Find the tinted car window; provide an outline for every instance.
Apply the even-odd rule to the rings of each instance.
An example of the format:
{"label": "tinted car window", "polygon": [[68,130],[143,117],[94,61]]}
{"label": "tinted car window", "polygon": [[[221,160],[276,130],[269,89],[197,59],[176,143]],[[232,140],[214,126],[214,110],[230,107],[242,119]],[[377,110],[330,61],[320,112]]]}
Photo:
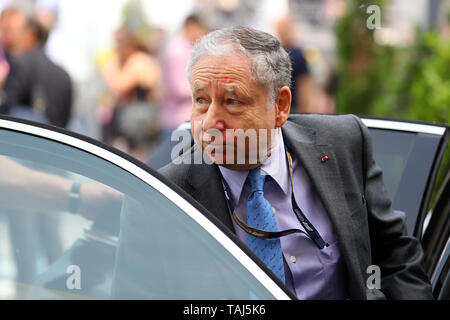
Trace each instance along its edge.
{"label": "tinted car window", "polygon": [[393,209],[402,211],[406,213],[406,226],[409,234],[413,234],[422,204],[425,190],[428,186],[428,181],[439,145],[441,136],[431,134],[407,132],[370,128],[370,132],[372,137],[375,161],[383,169],[383,179],[392,202]]}
{"label": "tinted car window", "polygon": [[[2,249],[0,253],[1,293],[3,299],[75,299],[80,298],[111,299],[149,298],[158,299],[270,299],[274,297],[237,258],[185,211],[158,190],[126,170],[95,155],[64,144],[30,135],[7,130],[0,130],[0,208],[1,212],[0,233]],[[95,198],[82,216],[69,212],[71,200],[66,192],[79,184],[81,189],[89,187],[89,195]],[[49,179],[60,182],[60,189],[49,190]],[[190,210],[200,214],[195,208],[189,205]],[[86,201],[81,192],[81,205]]]}

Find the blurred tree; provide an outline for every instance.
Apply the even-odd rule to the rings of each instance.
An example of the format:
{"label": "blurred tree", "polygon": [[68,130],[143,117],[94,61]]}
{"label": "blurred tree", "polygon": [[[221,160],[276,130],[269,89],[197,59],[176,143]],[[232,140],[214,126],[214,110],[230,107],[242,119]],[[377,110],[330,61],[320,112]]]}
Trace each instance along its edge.
{"label": "blurred tree", "polygon": [[[374,30],[367,28],[367,20],[370,16],[366,11],[369,2],[362,0],[346,1],[346,12],[344,16],[337,21],[335,29],[337,41],[337,58],[338,64],[337,69],[339,81],[336,99],[337,112],[342,113],[371,114],[373,109],[373,103],[377,95],[383,94],[383,87],[380,81],[381,74],[377,65],[381,63],[388,67],[392,64],[391,60],[380,52],[385,50],[374,42]],[[372,0],[369,4],[380,6],[382,18],[385,0]],[[376,58],[380,56],[384,57],[380,62]]]}
{"label": "blurred tree", "polygon": [[[440,34],[435,30],[424,31],[417,28],[415,42],[411,45],[401,47],[397,46],[381,45],[374,41],[374,30],[368,29],[366,23],[368,16],[365,9],[369,3],[363,0],[351,0],[347,3],[347,10],[344,16],[338,20],[335,26],[335,32],[337,40],[337,57],[338,65],[337,69],[339,81],[336,96],[336,109],[338,113],[352,113],[356,114],[407,119],[447,124],[450,123],[450,43],[449,35]],[[446,152],[437,180],[435,185],[440,185],[450,168],[450,152]],[[382,0],[377,1],[371,0],[369,4],[377,4],[381,9],[381,18],[387,2]],[[450,12],[445,16],[447,26],[450,21]]]}
{"label": "blurred tree", "polygon": [[412,66],[417,70],[411,79],[409,91],[410,96],[409,103],[409,114],[410,118],[420,120],[450,124],[450,39],[446,39],[435,31],[420,34],[419,43],[419,47],[421,58],[419,66]]}
{"label": "blurred tree", "polygon": [[[426,32],[420,32],[418,43],[416,46],[417,50],[415,54],[419,59],[414,62],[414,55],[411,56],[409,73],[411,74],[409,81],[405,81],[406,85],[402,94],[408,102],[408,112],[407,117],[410,119],[440,123],[450,125],[450,39],[433,30]],[[436,185],[440,186],[443,181],[450,170],[450,153],[448,149],[443,159],[440,171],[437,178]],[[432,201],[434,202],[436,192],[434,193]]]}

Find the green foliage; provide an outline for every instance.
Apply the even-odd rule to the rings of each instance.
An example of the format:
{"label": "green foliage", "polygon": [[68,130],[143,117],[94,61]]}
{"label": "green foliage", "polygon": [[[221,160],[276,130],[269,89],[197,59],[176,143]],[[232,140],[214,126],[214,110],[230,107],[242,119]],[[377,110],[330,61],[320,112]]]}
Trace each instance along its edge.
{"label": "green foliage", "polygon": [[[419,44],[419,50],[424,58],[420,60],[420,66],[416,66],[416,71],[413,76],[410,83],[409,92],[410,96],[409,103],[408,117],[412,119],[446,124],[450,124],[450,41],[434,31],[431,31],[420,35]],[[440,171],[437,178],[436,185],[440,186],[443,181],[450,170],[450,152],[447,151],[443,159]],[[433,202],[435,197],[434,193]]]}
{"label": "green foliage", "polygon": [[[336,24],[337,52],[339,81],[336,99],[336,104],[339,112],[344,113],[367,114],[371,114],[373,106],[371,102],[383,91],[380,72],[376,64],[383,63],[391,63],[385,59],[383,54],[377,54],[382,48],[375,43],[373,37],[373,30],[369,30],[366,26],[366,22],[369,16],[366,12],[367,5],[366,1],[358,0],[347,2],[348,7],[345,16],[340,19]],[[371,3],[379,6],[383,9],[384,1],[371,1]],[[383,59],[376,61],[375,57],[383,57]]]}
{"label": "green foliage", "polygon": [[[347,113],[433,122],[446,124],[450,124],[450,39],[446,38],[435,31],[422,31],[417,28],[415,43],[406,47],[394,46],[383,46],[374,42],[374,33],[366,27],[366,20],[369,16],[361,6],[366,2],[359,0],[348,1],[347,13],[336,23],[335,30],[337,41],[337,53],[339,85],[336,95],[336,107],[338,113]],[[437,185],[441,183],[450,169],[450,152],[446,153],[437,180]],[[370,1],[384,9],[384,1]]]}
{"label": "green foliage", "polygon": [[434,31],[422,34],[420,41],[421,50],[425,53],[429,52],[421,62],[421,64],[411,82],[410,91],[411,98],[410,105],[409,116],[413,119],[443,123],[450,123],[450,43],[449,39],[445,39]]}

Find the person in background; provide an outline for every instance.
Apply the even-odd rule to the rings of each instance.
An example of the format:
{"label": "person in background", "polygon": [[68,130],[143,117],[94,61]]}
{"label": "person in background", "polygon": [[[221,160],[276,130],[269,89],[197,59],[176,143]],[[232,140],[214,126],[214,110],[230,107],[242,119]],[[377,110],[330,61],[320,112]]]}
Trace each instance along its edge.
{"label": "person in background", "polygon": [[135,31],[123,27],[115,32],[116,49],[117,55],[100,67],[103,78],[114,96],[115,101],[112,107],[112,119],[103,125],[103,138],[105,142],[126,152],[142,161],[146,161],[150,155],[152,142],[154,142],[159,132],[157,113],[162,95],[162,72],[158,61],[150,55],[145,38]]}
{"label": "person in background", "polygon": [[24,18],[24,14],[20,10],[13,6],[9,6],[4,8],[0,14],[0,38],[2,46],[6,54],[7,59],[10,60],[12,56],[17,56],[17,44],[19,41],[21,28],[23,23]]}
{"label": "person in background", "polygon": [[62,66],[67,65],[64,61],[65,56],[67,52],[65,48],[65,35],[60,32],[59,30],[55,30],[58,24],[59,14],[58,15],[59,7],[59,0],[36,0],[35,5],[35,10],[36,18],[42,26],[48,35],[44,50],[47,55],[52,61],[58,65]]}
{"label": "person in background", "polygon": [[291,76],[292,82],[291,86],[292,100],[292,104],[291,113],[312,113],[316,112],[313,106],[313,101],[311,101],[313,96],[314,86],[309,70],[307,62],[300,48],[296,45],[294,35],[294,24],[291,17],[287,15],[277,20],[276,25],[276,32],[281,44],[288,53],[292,64],[292,72]]}
{"label": "person in background", "polygon": [[[34,16],[14,7],[8,7],[3,12],[0,20],[2,45],[5,49],[10,68],[3,87],[4,100],[1,104],[0,112],[16,117],[54,125],[65,128],[69,120],[72,102],[72,83],[68,73],[48,59],[43,50],[47,37],[45,30]],[[11,245],[15,248],[14,255],[17,267],[17,278],[21,281],[28,281],[34,277],[38,269],[37,260],[44,258],[50,264],[63,251],[59,231],[59,217],[50,217],[38,208],[31,215],[27,212],[22,212],[14,208],[4,208],[9,223],[11,238]],[[31,169],[38,170],[43,169],[36,165]],[[39,238],[38,242],[33,235]],[[5,166],[4,171],[8,172]]]}
{"label": "person in background", "polygon": [[0,64],[0,114],[6,114],[10,108],[6,93],[6,92],[10,90],[9,87],[14,84],[15,78],[15,72],[14,63],[12,57],[14,54],[14,45],[18,42],[18,38],[22,16],[18,9],[11,7],[7,7],[0,13],[0,45],[1,49]]}
{"label": "person in background", "polygon": [[3,103],[6,99],[4,88],[6,81],[7,78],[10,71],[10,66],[6,57],[6,56],[5,52],[1,46],[0,47],[0,111],[3,104]]}
{"label": "person in background", "polygon": [[181,33],[172,40],[168,45],[163,54],[162,62],[164,67],[165,97],[160,116],[160,122],[163,130],[168,134],[182,123],[189,120],[192,106],[189,83],[187,82],[185,71],[193,43],[208,32],[206,25],[197,14],[191,14],[185,19]]}
{"label": "person in background", "polygon": [[52,62],[45,53],[43,49],[47,39],[48,34],[45,29],[39,22],[36,17],[11,9],[14,28],[12,31],[14,35],[11,41],[7,40],[12,35],[5,36],[6,43],[5,48],[12,58],[13,69],[9,76],[13,79],[5,79],[10,84],[4,88],[7,96],[6,107],[0,111],[13,116],[50,124],[65,128],[70,118],[73,96],[71,79],[66,71]]}

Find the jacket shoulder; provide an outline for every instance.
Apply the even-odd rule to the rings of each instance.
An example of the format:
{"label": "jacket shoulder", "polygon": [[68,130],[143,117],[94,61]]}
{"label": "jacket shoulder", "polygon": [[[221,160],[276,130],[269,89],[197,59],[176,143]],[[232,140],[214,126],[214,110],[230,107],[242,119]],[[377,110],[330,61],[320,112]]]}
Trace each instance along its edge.
{"label": "jacket shoulder", "polygon": [[188,175],[189,169],[189,165],[182,164],[178,165],[171,162],[158,170],[158,172],[162,174],[165,177],[172,182],[176,184],[184,189],[186,184],[186,180]]}
{"label": "jacket shoulder", "polygon": [[307,126],[316,129],[325,128],[338,130],[347,129],[349,125],[355,127],[357,121],[360,121],[358,117],[352,114],[293,114],[289,116],[288,120],[303,126]]}
{"label": "jacket shoulder", "polygon": [[294,114],[289,117],[288,121],[304,127],[307,127],[317,132],[320,137],[321,142],[331,143],[336,142],[340,144],[345,141],[350,144],[361,143],[361,136],[366,137],[365,132],[367,129],[359,118],[352,114]]}

